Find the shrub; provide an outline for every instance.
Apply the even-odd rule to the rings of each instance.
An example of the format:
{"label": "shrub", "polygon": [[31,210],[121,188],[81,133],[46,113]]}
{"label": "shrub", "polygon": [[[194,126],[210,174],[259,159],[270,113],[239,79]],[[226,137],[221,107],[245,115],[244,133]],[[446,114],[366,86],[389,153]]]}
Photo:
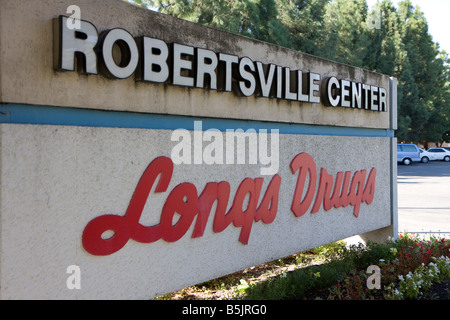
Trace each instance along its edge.
{"label": "shrub", "polygon": [[395,292],[396,296],[400,298],[416,299],[425,292],[427,292],[431,287],[433,283],[439,283],[443,278],[447,278],[450,274],[450,258],[442,256],[443,257],[431,259],[435,262],[430,262],[428,265],[422,264],[414,272],[410,272],[405,276],[402,275],[398,276],[399,280],[399,288]]}
{"label": "shrub", "polygon": [[[249,286],[246,290],[246,299],[262,300],[267,299],[275,300],[286,299],[304,299],[308,294],[329,288],[329,298],[342,300],[373,299],[379,298],[390,299],[416,299],[430,288],[433,283],[437,283],[450,277],[450,240],[443,238],[432,238],[426,241],[412,235],[400,235],[397,241],[388,241],[383,244],[369,242],[365,245],[360,244],[347,247],[337,244],[317,248],[313,251],[318,254],[324,254],[332,258],[326,263],[297,270],[267,281]],[[368,275],[365,269],[371,265],[378,265],[381,269],[381,280],[384,290],[368,290],[367,285]]]}
{"label": "shrub", "polygon": [[321,265],[313,266],[289,272],[268,281],[262,282],[249,287],[246,291],[246,295],[245,299],[254,300],[262,300],[303,299],[308,292],[313,289],[318,290],[327,288],[340,279],[345,274],[352,270],[353,265],[343,260],[334,260]]}

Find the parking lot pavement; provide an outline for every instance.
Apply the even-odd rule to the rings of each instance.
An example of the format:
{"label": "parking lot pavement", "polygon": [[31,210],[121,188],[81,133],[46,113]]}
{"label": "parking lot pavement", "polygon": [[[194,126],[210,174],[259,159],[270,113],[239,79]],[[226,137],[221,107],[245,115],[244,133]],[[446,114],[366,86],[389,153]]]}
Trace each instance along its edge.
{"label": "parking lot pavement", "polygon": [[425,235],[436,235],[450,237],[450,163],[439,161],[435,161],[425,164],[417,163],[407,166],[398,164],[398,228],[399,232],[418,233]]}

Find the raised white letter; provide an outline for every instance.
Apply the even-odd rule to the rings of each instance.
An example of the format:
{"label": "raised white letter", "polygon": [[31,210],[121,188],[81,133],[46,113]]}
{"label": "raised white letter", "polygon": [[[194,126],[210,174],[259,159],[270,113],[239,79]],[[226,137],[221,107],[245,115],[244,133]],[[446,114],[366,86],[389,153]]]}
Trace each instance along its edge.
{"label": "raised white letter", "polygon": [[194,48],[189,46],[173,43],[173,75],[172,84],[175,85],[185,86],[192,87],[194,86],[194,79],[191,77],[182,75],[182,70],[191,71],[193,64],[191,60],[186,60],[182,57],[186,55],[194,56]]}
{"label": "raised white letter", "polygon": [[[241,93],[245,96],[252,96],[255,91],[256,87],[256,83],[254,75],[250,72],[255,72],[255,67],[251,59],[247,57],[245,57],[240,60],[239,67],[239,71],[240,77],[244,80],[239,82],[239,86]],[[247,66],[250,70],[249,72],[246,68]]]}
{"label": "raised white letter", "polygon": [[[108,72],[114,77],[122,79],[130,77],[135,71],[139,61],[139,52],[135,41],[131,34],[122,29],[112,29],[107,32],[103,40],[102,47],[102,51],[103,61]],[[116,43],[121,52],[120,62],[117,64],[113,56],[113,48]]]}
{"label": "raised white letter", "polygon": [[81,68],[80,72],[83,72],[89,74],[97,74],[97,57],[94,48],[97,44],[98,40],[98,32],[94,25],[85,21],[80,21],[80,29],[72,29],[68,28],[68,18],[63,16],[58,19],[55,19],[55,41],[60,41],[59,44],[55,45],[55,50],[59,50],[54,55],[54,64],[56,69],[71,71],[75,71],[75,66],[76,54],[79,53],[83,55],[83,59],[84,65],[81,65],[80,60],[78,63]]}
{"label": "raised white letter", "polygon": [[[199,88],[205,88],[204,82],[205,78],[205,74],[208,74],[210,78],[209,88],[215,90],[217,89],[217,79],[215,71],[217,67],[218,63],[217,55],[213,51],[202,49],[197,49],[197,77],[196,86]],[[207,61],[211,61],[208,64]]]}
{"label": "raised white letter", "polygon": [[143,40],[143,51],[144,49],[143,57],[144,61],[143,62],[144,67],[143,72],[143,79],[141,80],[162,83],[167,82],[169,75],[169,70],[167,62],[169,54],[168,46],[164,41],[152,38],[144,37]]}

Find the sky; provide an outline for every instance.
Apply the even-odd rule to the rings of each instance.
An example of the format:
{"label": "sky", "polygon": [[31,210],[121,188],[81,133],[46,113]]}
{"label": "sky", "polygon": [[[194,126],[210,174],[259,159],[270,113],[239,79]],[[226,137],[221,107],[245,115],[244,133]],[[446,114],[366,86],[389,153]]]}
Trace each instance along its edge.
{"label": "sky", "polygon": [[[433,41],[439,43],[440,49],[445,51],[450,54],[450,38],[449,34],[450,28],[450,20],[449,16],[450,12],[450,0],[410,0],[414,6],[419,6],[422,12],[424,12],[426,18],[428,23],[429,29],[429,33],[433,36]],[[370,8],[377,3],[377,0],[366,0]],[[401,0],[391,0],[397,8],[397,4]]]}

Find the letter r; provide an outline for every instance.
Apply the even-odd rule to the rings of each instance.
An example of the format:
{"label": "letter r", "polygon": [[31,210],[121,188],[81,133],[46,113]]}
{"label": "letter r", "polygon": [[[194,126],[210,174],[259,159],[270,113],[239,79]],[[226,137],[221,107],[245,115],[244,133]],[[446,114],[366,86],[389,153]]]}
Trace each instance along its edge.
{"label": "letter r", "polygon": [[72,29],[68,27],[68,17],[61,16],[54,20],[54,42],[54,65],[55,69],[60,70],[75,71],[75,61],[79,58],[83,60],[77,61],[78,65],[83,73],[93,74],[97,74],[97,57],[94,48],[98,41],[98,32],[94,25],[85,21],[80,21],[80,29]]}

